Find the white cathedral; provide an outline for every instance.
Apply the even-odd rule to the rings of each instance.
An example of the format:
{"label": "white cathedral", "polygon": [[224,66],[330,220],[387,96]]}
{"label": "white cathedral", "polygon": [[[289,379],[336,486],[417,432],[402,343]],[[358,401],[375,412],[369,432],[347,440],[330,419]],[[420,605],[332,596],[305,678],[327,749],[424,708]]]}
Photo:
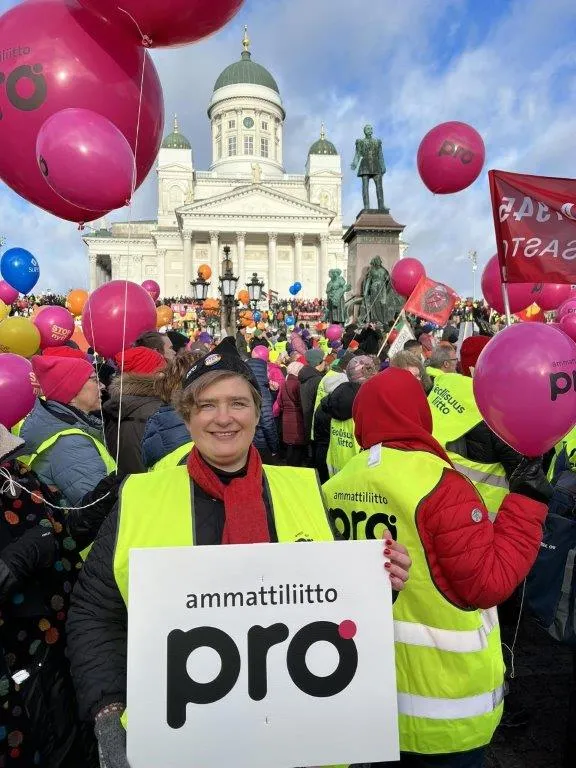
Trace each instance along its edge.
{"label": "white cathedral", "polygon": [[139,283],[149,278],[159,282],[162,297],[192,296],[191,284],[201,264],[208,263],[212,270],[210,295],[216,297],[224,247],[229,245],[235,273],[240,277],[240,290],[255,272],[268,289],[288,298],[288,286],[298,281],[303,285],[299,298],[322,297],[328,280],[328,270],[337,266],[346,274],[346,248],[343,242],[341,159],[335,146],[326,138],[323,126],[320,137],[310,148],[304,174],[286,173],[283,162],[283,137],[286,114],[275,78],[262,66],[252,60],[248,36],[245,31],[241,59],[227,67],[217,78],[208,110],[212,137],[212,164],[207,172],[195,169],[192,148],[174,118],[173,132],[164,139],[158,158],[158,219],[132,222],[129,248],[129,223],[119,222],[107,226],[104,219],[93,233],[83,238],[89,251],[91,291],[110,279],[129,279]]}

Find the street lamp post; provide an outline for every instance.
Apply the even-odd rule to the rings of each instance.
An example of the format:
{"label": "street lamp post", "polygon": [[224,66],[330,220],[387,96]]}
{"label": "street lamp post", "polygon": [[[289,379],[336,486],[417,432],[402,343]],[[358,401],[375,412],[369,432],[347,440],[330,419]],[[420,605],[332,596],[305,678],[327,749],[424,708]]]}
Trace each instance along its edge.
{"label": "street lamp post", "polygon": [[259,301],[262,299],[262,293],[264,285],[264,281],[260,280],[256,272],[253,272],[250,282],[246,283],[246,287],[248,291],[250,306],[253,311],[257,309]]}
{"label": "street lamp post", "polygon": [[196,280],[189,282],[192,287],[192,295],[195,302],[202,303],[207,297],[210,285],[211,283],[200,277],[199,276]]}
{"label": "street lamp post", "polygon": [[225,257],[222,263],[222,273],[219,279],[220,284],[219,289],[221,295],[222,309],[221,322],[223,331],[228,335],[235,335],[235,330],[232,319],[233,317],[233,311],[237,307],[236,294],[237,286],[239,278],[233,274],[233,264],[230,258],[230,246],[224,246],[224,250]]}
{"label": "street lamp post", "polygon": [[478,256],[476,251],[470,250],[468,256],[468,257],[472,265],[473,281],[473,301],[475,301],[476,295],[476,274],[478,267]]}

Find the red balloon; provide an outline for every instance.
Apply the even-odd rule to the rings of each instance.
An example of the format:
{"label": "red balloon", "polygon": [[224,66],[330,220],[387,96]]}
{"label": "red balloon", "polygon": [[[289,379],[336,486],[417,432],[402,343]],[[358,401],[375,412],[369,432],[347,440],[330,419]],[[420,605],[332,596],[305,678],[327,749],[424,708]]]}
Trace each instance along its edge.
{"label": "red balloon", "polygon": [[56,113],[45,122],[39,132],[36,147],[36,154],[39,167],[50,187],[66,201],[76,206],[93,210],[110,210],[122,207],[130,201],[134,176],[134,156],[131,148],[124,136],[110,120],[90,110],[70,108]]}
{"label": "red balloon", "polygon": [[[504,314],[505,311],[502,293],[502,286],[497,255],[494,255],[488,262],[484,270],[481,282],[482,292],[487,302],[494,310],[500,314]],[[532,295],[533,283],[518,283],[514,284],[510,283],[508,286],[508,291],[511,313],[515,313],[527,308],[535,301]]]}
{"label": "red balloon", "polygon": [[568,284],[539,283],[535,284],[532,292],[533,300],[544,311],[549,311],[557,309],[560,305],[570,297],[572,287]]}
{"label": "red balloon", "polygon": [[561,330],[565,333],[574,341],[576,341],[576,313],[573,313],[564,315],[560,321],[559,326]]}
{"label": "red balloon", "polygon": [[17,300],[19,294],[18,290],[14,288],[5,281],[0,279],[0,300],[9,306]]}
{"label": "red balloon", "polygon": [[419,147],[417,157],[418,170],[423,182],[432,193],[439,194],[448,194],[460,191],[471,185],[481,173],[485,158],[485,147],[481,136],[473,127],[465,123],[453,121],[440,124],[427,133]]}
{"label": "red balloon", "polygon": [[113,280],[97,288],[89,297],[82,314],[82,328],[85,336],[91,346],[101,355],[106,358],[111,358],[119,352],[128,347],[144,332],[156,329],[156,308],[153,300],[143,287],[129,281]]}
{"label": "red balloon", "polygon": [[62,306],[51,305],[42,308],[33,320],[40,334],[40,348],[54,347],[61,346],[72,337],[75,327],[74,319],[70,312]]}
{"label": "red balloon", "polygon": [[146,290],[154,301],[155,301],[159,298],[161,290],[159,285],[156,281],[149,279],[151,280],[146,280],[142,283],[142,287]]}
{"label": "red balloon", "polygon": [[136,165],[138,185],[145,179],[155,160],[162,137],[164,112],[161,86],[153,63],[146,51],[127,40],[125,35],[72,0],[27,0],[6,12],[0,19],[0,50],[17,51],[17,55],[1,62],[5,80],[1,87],[0,154],[0,177],[22,197],[62,218],[78,222],[95,220],[108,211],[77,207],[65,201],[50,188],[38,167],[36,159],[36,141],[42,125],[55,113],[68,108],[89,109],[110,120],[126,138],[133,152],[135,147],[142,69],[144,73]]}
{"label": "red balloon", "polygon": [[243,0],[121,0],[79,0],[81,4],[101,17],[127,31],[135,42],[144,44],[148,47],[161,47],[183,45],[199,40],[215,32],[226,24],[240,10]]}
{"label": "red balloon", "polygon": [[392,269],[390,276],[393,288],[401,296],[408,298],[412,293],[421,278],[426,276],[426,272],[423,264],[418,260],[414,258],[404,258],[396,262]]}

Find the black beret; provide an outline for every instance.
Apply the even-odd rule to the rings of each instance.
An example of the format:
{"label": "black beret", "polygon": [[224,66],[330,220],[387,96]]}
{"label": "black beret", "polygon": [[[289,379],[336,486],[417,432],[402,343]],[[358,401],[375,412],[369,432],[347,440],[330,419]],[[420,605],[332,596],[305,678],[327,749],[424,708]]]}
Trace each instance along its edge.
{"label": "black beret", "polygon": [[227,371],[244,377],[259,392],[259,387],[256,379],[250,368],[241,358],[236,347],[235,340],[233,337],[226,337],[209,353],[196,362],[189,370],[185,376],[183,382],[183,389],[206,373],[213,371]]}

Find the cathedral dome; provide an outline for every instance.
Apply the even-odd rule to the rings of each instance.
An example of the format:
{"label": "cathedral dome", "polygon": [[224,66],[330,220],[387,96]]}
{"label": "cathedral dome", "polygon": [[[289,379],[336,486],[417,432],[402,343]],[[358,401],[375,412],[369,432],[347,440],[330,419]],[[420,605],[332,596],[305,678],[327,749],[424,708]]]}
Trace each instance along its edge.
{"label": "cathedral dome", "polygon": [[191,145],[188,139],[182,134],[179,131],[177,117],[175,114],[174,121],[173,132],[165,137],[162,143],[161,147],[165,149],[180,149],[191,150]]}
{"label": "cathedral dome", "polygon": [[238,84],[248,84],[266,87],[274,91],[279,94],[279,88],[274,78],[266,68],[252,60],[249,48],[250,42],[245,32],[243,44],[244,48],[240,60],[230,65],[221,73],[217,79],[214,87],[214,91],[227,86]]}
{"label": "cathedral dome", "polygon": [[326,139],[324,124],[322,124],[320,137],[310,148],[309,155],[338,155],[338,151],[333,143]]}

